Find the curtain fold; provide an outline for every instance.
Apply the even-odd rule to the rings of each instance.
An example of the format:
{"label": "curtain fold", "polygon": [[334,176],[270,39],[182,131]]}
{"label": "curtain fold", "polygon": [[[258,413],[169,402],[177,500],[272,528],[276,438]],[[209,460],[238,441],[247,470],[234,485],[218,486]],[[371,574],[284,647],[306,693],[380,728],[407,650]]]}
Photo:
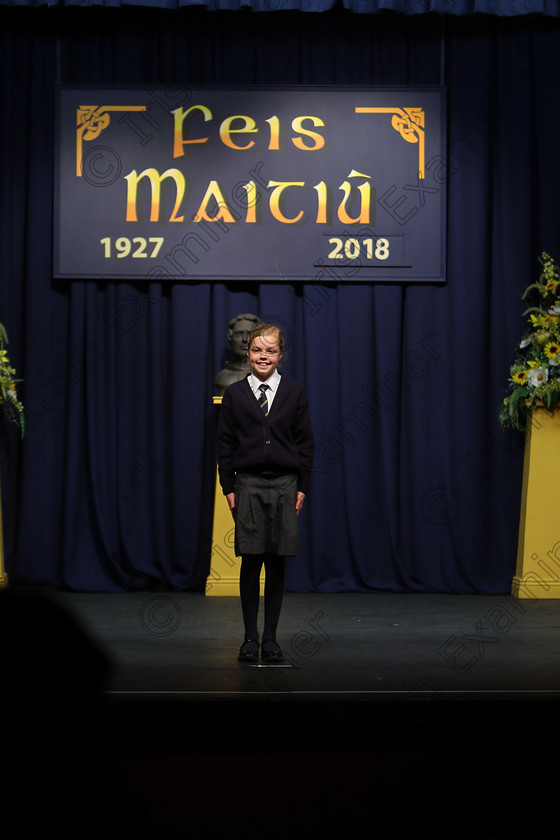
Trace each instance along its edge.
{"label": "curtain fold", "polygon": [[[0,206],[0,318],[10,337],[10,356],[21,377],[29,429],[22,444],[9,424],[0,423],[0,461],[7,569],[13,583],[85,591],[127,591],[155,588],[201,591],[209,570],[215,466],[215,409],[212,380],[228,353],[225,335],[230,318],[249,311],[285,326],[288,342],[284,373],[304,382],[309,392],[317,449],[312,491],[301,519],[301,553],[289,564],[288,588],[297,591],[508,593],[515,568],[523,441],[500,430],[496,413],[523,324],[521,293],[539,270],[538,257],[543,249],[560,259],[558,132],[559,23],[538,19],[450,18],[393,16],[359,18],[340,9],[321,16],[292,12],[251,17],[190,7],[171,15],[158,9],[0,9],[0,89],[7,129],[0,133],[3,200]],[[52,280],[54,83],[198,83],[439,85],[442,76],[442,58],[448,101],[448,154],[436,174],[448,194],[447,284],[440,287],[372,284],[108,283]]]}

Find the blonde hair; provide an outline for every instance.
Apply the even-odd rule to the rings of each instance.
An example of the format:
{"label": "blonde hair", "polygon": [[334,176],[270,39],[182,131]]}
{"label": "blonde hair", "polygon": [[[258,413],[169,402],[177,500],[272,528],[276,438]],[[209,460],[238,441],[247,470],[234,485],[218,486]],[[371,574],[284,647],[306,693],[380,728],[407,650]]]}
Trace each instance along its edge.
{"label": "blonde hair", "polygon": [[277,337],[277,342],[280,353],[284,353],[284,336],[280,327],[272,324],[261,323],[254,328],[251,333],[248,340],[248,349],[250,349],[254,340],[262,336],[266,336],[275,334]]}

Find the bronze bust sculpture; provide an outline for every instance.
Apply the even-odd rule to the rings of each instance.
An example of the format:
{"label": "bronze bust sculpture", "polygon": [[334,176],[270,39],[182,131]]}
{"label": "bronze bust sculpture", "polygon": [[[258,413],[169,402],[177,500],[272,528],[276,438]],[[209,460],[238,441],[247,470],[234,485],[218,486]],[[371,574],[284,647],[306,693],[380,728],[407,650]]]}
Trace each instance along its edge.
{"label": "bronze bust sculpture", "polygon": [[229,385],[244,378],[250,370],[247,357],[248,339],[253,328],[262,322],[258,316],[251,314],[240,314],[232,319],[228,325],[227,338],[235,358],[230,361],[226,360],[224,368],[214,377],[213,384],[218,387],[221,396]]}

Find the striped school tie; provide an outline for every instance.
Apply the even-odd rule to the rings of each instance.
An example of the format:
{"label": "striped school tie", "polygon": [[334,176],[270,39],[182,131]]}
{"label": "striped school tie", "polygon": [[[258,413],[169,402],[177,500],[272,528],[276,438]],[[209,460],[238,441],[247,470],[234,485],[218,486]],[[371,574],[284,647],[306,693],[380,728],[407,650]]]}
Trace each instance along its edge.
{"label": "striped school tie", "polygon": [[266,391],[269,386],[265,384],[261,384],[258,389],[261,391],[261,395],[258,400],[258,404],[262,409],[266,417],[269,411],[268,402]]}

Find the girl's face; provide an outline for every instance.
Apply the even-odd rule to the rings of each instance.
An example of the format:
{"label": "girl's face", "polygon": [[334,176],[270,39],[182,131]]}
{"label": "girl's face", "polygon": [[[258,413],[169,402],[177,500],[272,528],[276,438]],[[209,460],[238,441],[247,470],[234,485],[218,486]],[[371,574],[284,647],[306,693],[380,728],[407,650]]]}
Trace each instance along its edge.
{"label": "girl's face", "polygon": [[260,380],[264,382],[274,373],[283,355],[279,350],[278,343],[278,336],[274,332],[267,335],[261,335],[254,339],[247,352],[249,363],[255,376]]}

